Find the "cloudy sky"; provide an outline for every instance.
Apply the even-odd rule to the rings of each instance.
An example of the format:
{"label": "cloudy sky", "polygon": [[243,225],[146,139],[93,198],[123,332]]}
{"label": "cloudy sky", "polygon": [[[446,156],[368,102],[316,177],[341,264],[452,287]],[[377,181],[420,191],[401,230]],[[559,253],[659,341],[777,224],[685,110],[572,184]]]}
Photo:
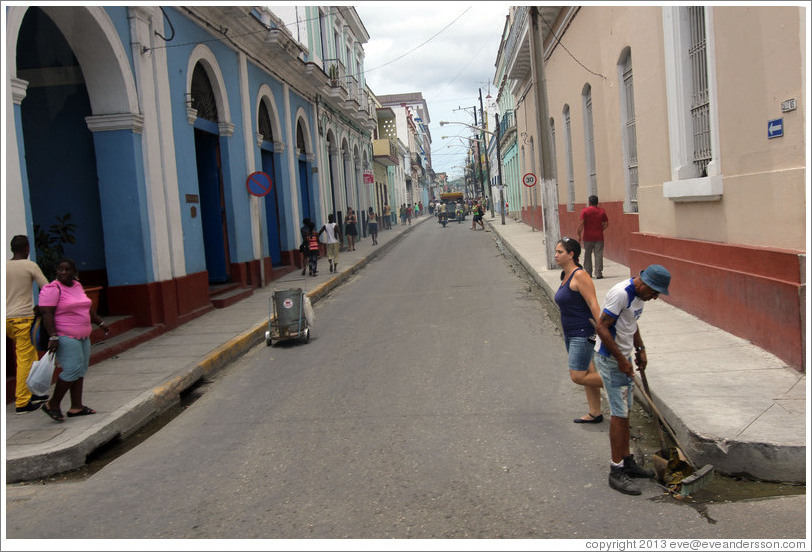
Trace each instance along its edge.
{"label": "cloudy sky", "polygon": [[489,89],[495,100],[496,90],[492,84],[496,58],[510,3],[497,2],[436,2],[360,2],[354,5],[370,36],[369,42],[364,45],[367,83],[376,95],[415,92],[421,92],[428,105],[432,140],[432,166],[435,172],[447,172],[453,177],[461,175],[466,149],[458,137],[442,140],[442,136],[471,135],[472,131],[461,125],[439,126],[439,120],[460,121],[473,124],[473,106],[479,107],[479,91],[481,87],[484,102]]}

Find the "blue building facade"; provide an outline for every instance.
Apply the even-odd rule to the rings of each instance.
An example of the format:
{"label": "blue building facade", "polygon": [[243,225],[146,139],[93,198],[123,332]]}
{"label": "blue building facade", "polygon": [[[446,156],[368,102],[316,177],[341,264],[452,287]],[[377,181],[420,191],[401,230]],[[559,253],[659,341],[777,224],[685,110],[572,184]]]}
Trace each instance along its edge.
{"label": "blue building facade", "polygon": [[[110,314],[134,315],[140,325],[177,325],[212,308],[208,290],[220,284],[235,283],[247,288],[258,288],[298,264],[299,227],[306,216],[319,225],[337,207],[326,191],[341,187],[328,180],[316,111],[329,107],[337,118],[356,119],[355,159],[363,159],[371,147],[365,113],[339,96],[331,100],[332,84],[323,59],[314,59],[306,42],[295,39],[278,13],[249,7],[84,7],[79,6],[6,7],[6,128],[6,244],[15,234],[35,235],[35,228],[46,229],[67,213],[76,225],[76,243],[65,245],[65,254],[76,261],[83,284],[103,286],[102,309]],[[250,174],[265,172],[273,184],[263,197],[247,186]],[[342,164],[335,173],[348,174]]]}

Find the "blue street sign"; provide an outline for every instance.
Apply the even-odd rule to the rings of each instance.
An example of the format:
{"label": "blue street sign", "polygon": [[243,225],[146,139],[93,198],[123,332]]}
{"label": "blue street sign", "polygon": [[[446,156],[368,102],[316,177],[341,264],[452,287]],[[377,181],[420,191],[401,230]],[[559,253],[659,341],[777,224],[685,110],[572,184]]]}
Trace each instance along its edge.
{"label": "blue street sign", "polygon": [[767,135],[768,139],[779,137],[783,136],[783,118],[768,121]]}

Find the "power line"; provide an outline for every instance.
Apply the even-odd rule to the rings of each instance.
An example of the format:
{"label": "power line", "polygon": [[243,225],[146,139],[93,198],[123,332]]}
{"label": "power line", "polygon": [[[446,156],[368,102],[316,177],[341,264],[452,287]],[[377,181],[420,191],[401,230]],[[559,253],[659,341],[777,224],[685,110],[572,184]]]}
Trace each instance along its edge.
{"label": "power line", "polygon": [[561,39],[555,32],[543,16],[540,10],[537,13],[549,30],[553,35],[556,39],[557,45],[560,45],[570,56],[575,61],[588,72],[605,80],[607,79],[607,77],[599,73],[594,72],[588,68],[581,62],[561,43]]}
{"label": "power line", "polygon": [[458,20],[466,13],[472,8],[469,7],[448,24],[435,34],[425,41],[412,49],[406,52],[400,56],[394,59],[379,66],[369,69],[365,69],[364,74],[381,68],[391,64],[401,59],[407,55],[415,51],[435,38],[443,32]]}

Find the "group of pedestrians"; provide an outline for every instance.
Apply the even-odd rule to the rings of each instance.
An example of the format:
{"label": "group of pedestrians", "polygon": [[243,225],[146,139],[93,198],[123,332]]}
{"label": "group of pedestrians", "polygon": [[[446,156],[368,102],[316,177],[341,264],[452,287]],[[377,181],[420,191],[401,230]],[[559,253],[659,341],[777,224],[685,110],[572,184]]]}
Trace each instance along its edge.
{"label": "group of pedestrians", "polygon": [[554,297],[559,308],[571,380],[585,388],[588,408],[587,414],[572,421],[581,424],[603,422],[600,389],[605,387],[611,416],[610,429],[610,446],[611,458],[608,482],[611,488],[630,495],[640,495],[641,491],[632,478],[654,478],[654,472],[639,466],[630,450],[630,433],[628,417],[633,403],[634,374],[633,357],[639,371],[645,371],[647,364],[645,348],[637,323],[643,311],[644,303],[668,292],[671,276],[667,269],[659,265],[650,265],[637,276],[617,283],[606,294],[602,311],[599,306],[592,277],[580,262],[581,247],[578,240],[564,236],[555,246],[555,263],[562,269],[560,286]]}
{"label": "group of pedestrians", "polygon": [[[90,359],[92,324],[95,324],[109,334],[110,329],[94,309],[79,280],[75,262],[68,258],[59,259],[56,268],[56,277],[50,284],[38,265],[29,259],[30,244],[27,236],[17,235],[12,238],[10,245],[12,256],[6,265],[6,335],[14,342],[16,361],[15,412],[22,414],[40,409],[55,422],[63,423],[66,417],[61,411],[61,403],[66,394],[70,394],[70,406],[66,413],[68,417],[92,415],[97,412],[83,403],[83,385]],[[32,394],[26,382],[33,364],[40,357],[39,353],[53,354],[56,378],[53,396]],[[41,319],[41,324],[47,334],[47,349],[38,352],[31,330],[37,314]],[[38,306],[33,304],[37,288]]]}
{"label": "group of pedestrians", "polygon": [[[357,216],[352,208],[348,206],[345,221],[343,234],[334,214],[328,214],[328,221],[317,232],[315,223],[308,218],[304,219],[300,230],[301,236],[301,244],[299,249],[301,253],[302,275],[308,274],[312,277],[318,276],[318,261],[320,254],[320,239],[323,233],[325,237],[325,246],[330,272],[338,272],[338,260],[344,235],[347,239],[347,251],[355,251],[356,241],[358,235],[357,222]],[[378,234],[379,220],[383,225],[385,229],[391,229],[391,224],[387,215],[380,217],[370,205],[367,214],[367,230],[372,240],[372,245],[378,245]],[[391,212],[387,203],[383,212]]]}

